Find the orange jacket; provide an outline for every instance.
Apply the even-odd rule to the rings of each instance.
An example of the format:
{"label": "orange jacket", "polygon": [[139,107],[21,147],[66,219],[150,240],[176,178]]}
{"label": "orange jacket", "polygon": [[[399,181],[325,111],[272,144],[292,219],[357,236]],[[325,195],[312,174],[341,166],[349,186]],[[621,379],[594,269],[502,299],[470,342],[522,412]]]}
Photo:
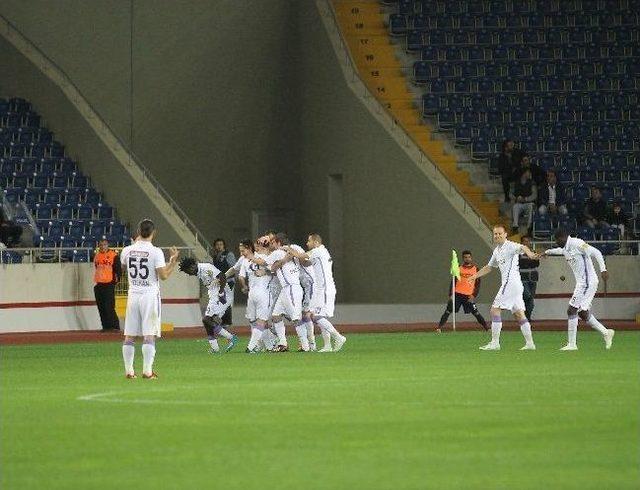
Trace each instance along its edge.
{"label": "orange jacket", "polygon": [[94,282],[102,284],[114,284],[118,281],[120,272],[120,264],[118,254],[114,251],[109,249],[105,252],[97,252],[94,258],[95,271],[94,278]]}
{"label": "orange jacket", "polygon": [[475,264],[468,265],[462,264],[459,266],[460,274],[460,280],[456,279],[455,286],[455,293],[467,296],[472,296],[476,297],[479,291],[480,283],[480,279],[476,279],[473,283],[469,283],[466,279],[476,273],[479,270]]}

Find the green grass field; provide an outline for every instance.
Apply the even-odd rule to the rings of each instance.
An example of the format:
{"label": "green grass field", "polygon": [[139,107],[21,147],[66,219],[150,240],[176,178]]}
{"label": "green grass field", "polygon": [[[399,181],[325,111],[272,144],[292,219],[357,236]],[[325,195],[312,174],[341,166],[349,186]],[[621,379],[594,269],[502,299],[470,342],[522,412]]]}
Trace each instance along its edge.
{"label": "green grass field", "polygon": [[[559,333],[537,333],[537,352],[518,352],[523,340],[519,333],[505,332],[500,353],[477,351],[485,339],[482,333],[351,335],[343,352],[332,354],[266,354],[250,356],[239,351],[215,357],[206,354],[206,343],[190,340],[161,340],[155,366],[161,380],[124,380],[119,343],[12,346],[1,347],[1,489],[277,489],[494,489],[638,489],[639,481],[640,334],[619,331],[612,350],[607,352],[596,333],[579,332],[580,352],[559,353],[566,335]],[[136,367],[139,372],[142,358],[137,348]]]}

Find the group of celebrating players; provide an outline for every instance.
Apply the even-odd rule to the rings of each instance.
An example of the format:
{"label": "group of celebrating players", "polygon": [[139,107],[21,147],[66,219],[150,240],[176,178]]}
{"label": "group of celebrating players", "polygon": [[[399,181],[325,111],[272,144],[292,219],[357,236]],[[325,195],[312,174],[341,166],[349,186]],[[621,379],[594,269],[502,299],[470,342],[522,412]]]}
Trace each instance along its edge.
{"label": "group of celebrating players", "polygon": [[183,258],[179,265],[180,270],[190,275],[197,276],[208,291],[209,301],[202,321],[207,334],[211,353],[221,352],[217,337],[227,338],[226,351],[231,350],[237,342],[237,337],[225,329],[221,319],[233,302],[233,291],[228,284],[228,280],[235,276],[243,292],[248,294],[246,313],[251,329],[251,336],[245,352],[256,353],[263,351],[285,352],[289,350],[286,334],[286,324],[295,327],[301,352],[316,351],[315,326],[320,329],[324,345],[318,352],[339,352],[347,339],[338,332],[330,320],[334,312],[336,289],[333,277],[331,256],[318,234],[309,235],[307,241],[307,251],[295,244],[291,244],[286,234],[270,232],[254,241],[242,240],[239,245],[240,258],[228,271],[221,271],[209,263],[198,263],[192,258]]}
{"label": "group of celebrating players", "polygon": [[[183,257],[178,268],[185,273],[197,277],[208,290],[209,301],[202,320],[207,334],[211,353],[221,352],[217,337],[227,339],[225,350],[231,350],[237,343],[237,337],[223,327],[222,317],[233,302],[233,292],[227,281],[235,275],[243,292],[248,293],[246,315],[251,327],[251,336],[245,352],[252,354],[263,351],[288,352],[285,323],[295,328],[301,352],[316,351],[315,327],[320,328],[324,346],[317,352],[335,352],[341,350],[346,341],[330,321],[334,312],[336,289],[333,277],[331,256],[318,234],[309,234],[307,241],[307,250],[290,242],[286,234],[270,232],[253,241],[244,239],[239,245],[240,258],[228,271],[221,271],[211,264]],[[548,256],[564,256],[575,276],[576,285],[568,307],[568,341],[561,351],[577,351],[577,327],[579,318],[602,334],[607,350],[611,347],[615,331],[602,325],[591,313],[591,304],[598,288],[598,278],[591,258],[597,261],[603,280],[609,279],[605,261],[600,251],[581,240],[570,236],[563,230],[557,230],[554,237],[558,246],[538,255],[526,246],[508,240],[505,226],[498,225],[493,228],[493,237],[496,247],[488,264],[479,270],[467,266],[464,280],[470,293],[466,299],[465,311],[474,314],[480,324],[487,325],[472,301],[477,292],[476,281],[497,267],[501,274],[501,286],[491,306],[491,341],[479,349],[487,351],[500,350],[501,310],[511,310],[519,324],[526,343],[520,350],[535,350],[531,327],[526,315],[518,263],[521,253],[536,260]],[[179,252],[175,247],[171,248],[169,263],[165,262],[163,251],[152,244],[156,225],[146,218],[140,222],[135,242],[124,248],[121,254],[121,263],[127,270],[129,287],[122,351],[126,378],[136,378],[133,367],[136,337],[143,337],[143,379],[154,379],[155,338],[161,336],[159,279],[166,280],[178,265]],[[451,309],[449,304],[439,326],[445,322]]]}

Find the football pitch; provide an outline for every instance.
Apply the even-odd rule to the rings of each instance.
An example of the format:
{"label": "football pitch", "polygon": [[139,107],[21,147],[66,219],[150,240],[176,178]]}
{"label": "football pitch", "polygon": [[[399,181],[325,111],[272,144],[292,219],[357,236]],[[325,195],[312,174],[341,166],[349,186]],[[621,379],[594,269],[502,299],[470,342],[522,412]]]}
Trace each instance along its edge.
{"label": "football pitch", "polygon": [[[206,343],[193,340],[160,340],[155,368],[160,380],[124,379],[119,342],[9,346],[1,346],[1,434],[0,489],[299,489],[574,489],[637,489],[639,482],[640,333],[618,331],[611,351],[605,351],[599,334],[579,332],[579,352],[558,352],[566,338],[564,333],[536,333],[537,352],[518,352],[523,342],[520,333],[504,332],[501,352],[479,352],[478,347],[487,341],[484,333],[410,334],[351,334],[342,352],[329,354],[304,353],[246,355],[242,352],[246,339],[231,353],[215,356],[206,354]],[[136,369],[139,374],[142,358],[137,345]]]}

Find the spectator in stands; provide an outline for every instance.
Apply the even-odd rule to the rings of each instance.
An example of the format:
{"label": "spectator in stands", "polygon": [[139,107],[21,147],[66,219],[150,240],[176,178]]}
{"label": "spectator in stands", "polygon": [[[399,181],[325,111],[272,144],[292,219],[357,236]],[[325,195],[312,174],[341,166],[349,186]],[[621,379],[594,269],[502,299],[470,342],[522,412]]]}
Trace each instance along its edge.
{"label": "spectator in stands", "polygon": [[[519,266],[521,278],[523,285],[523,298],[525,305],[525,315],[528,320],[532,320],[532,313],[535,305],[534,301],[539,277],[537,269],[540,265],[540,261],[536,259],[530,259],[525,255],[519,255]],[[531,238],[527,235],[521,236],[521,244],[528,247],[533,251],[531,244]]]}
{"label": "spectator in stands", "polygon": [[95,271],[94,278],[95,284],[94,289],[94,293],[101,321],[103,331],[120,331],[119,320],[115,308],[115,286],[119,280],[121,273],[121,267],[119,255],[113,250],[109,248],[109,241],[103,238],[99,243],[99,249],[94,258]]}
{"label": "spectator in stands", "polygon": [[0,205],[0,242],[4,244],[8,247],[10,247],[18,245],[23,231],[22,227],[14,222],[8,219]]}
{"label": "spectator in stands", "polygon": [[554,216],[567,214],[566,199],[565,189],[563,184],[557,181],[557,176],[554,170],[548,170],[546,173],[546,182],[539,187],[538,192],[538,211],[540,215],[545,215],[548,213]]}
{"label": "spectator in stands", "polygon": [[504,141],[502,145],[502,150],[498,160],[498,169],[501,176],[505,202],[510,202],[510,192],[511,184],[514,180],[515,171],[520,164],[523,152],[515,147],[514,141],[509,139]]}
{"label": "spectator in stands", "polygon": [[607,207],[605,202],[602,198],[602,193],[601,189],[597,187],[593,187],[591,193],[591,197],[586,204],[583,212],[584,224],[592,228],[609,226],[606,221],[607,215]]}
{"label": "spectator in stands", "polygon": [[[219,270],[226,273],[229,269],[235,265],[236,261],[234,254],[230,251],[227,250],[225,240],[221,238],[216,238],[214,242],[214,249],[213,262],[215,267]],[[230,302],[231,304],[222,317],[222,324],[223,328],[231,327],[232,323],[232,314],[233,296]],[[235,282],[235,278],[232,277],[228,279],[229,286],[233,293]]]}
{"label": "spectator in stands", "polygon": [[539,187],[544,184],[545,180],[545,173],[542,169],[538,164],[532,162],[528,154],[523,154],[520,163],[515,172],[515,176],[514,178],[517,183],[520,177],[525,171],[530,170],[532,178],[535,185]]}
{"label": "spectator in stands", "polygon": [[524,213],[526,213],[527,219],[527,230],[531,227],[534,204],[537,198],[537,190],[535,184],[532,179],[531,171],[527,169],[521,174],[519,179],[516,183],[514,189],[514,197],[515,201],[512,210],[512,231],[517,234],[520,217]]}
{"label": "spectator in stands", "polygon": [[628,219],[619,202],[614,202],[614,203],[607,216],[606,220],[610,225],[612,227],[618,228],[620,231],[620,235],[621,239],[625,239],[625,229]]}

